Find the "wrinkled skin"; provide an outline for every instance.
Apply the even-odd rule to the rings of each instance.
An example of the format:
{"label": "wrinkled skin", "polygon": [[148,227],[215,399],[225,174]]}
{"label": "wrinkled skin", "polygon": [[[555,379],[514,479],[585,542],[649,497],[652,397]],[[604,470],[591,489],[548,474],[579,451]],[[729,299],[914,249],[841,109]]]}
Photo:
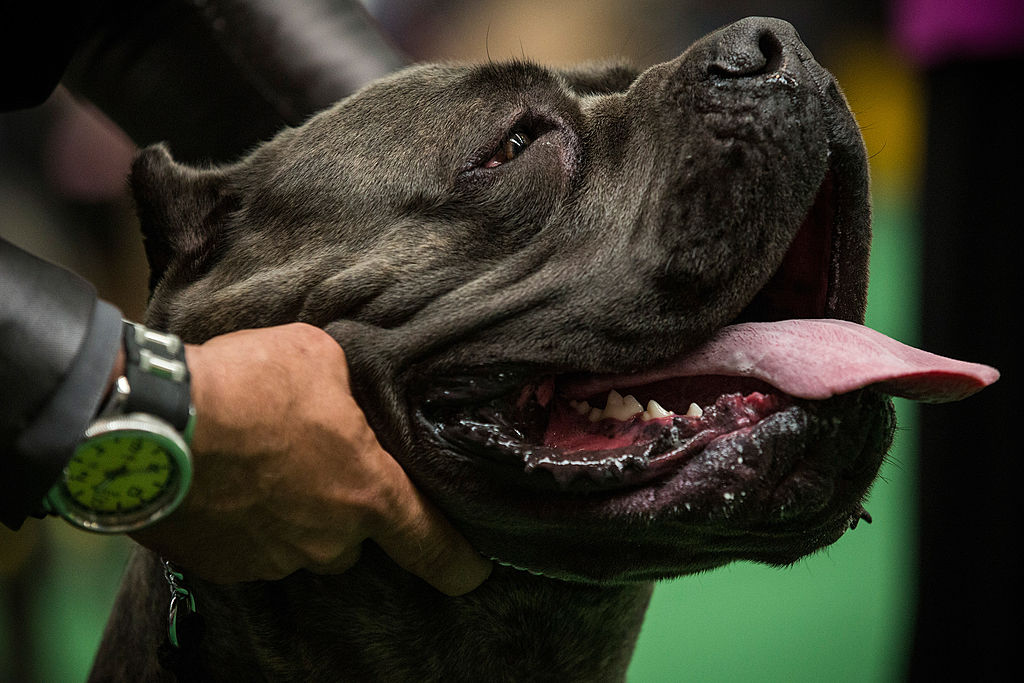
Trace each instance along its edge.
{"label": "wrinkled skin", "polygon": [[[280,582],[233,587],[197,585],[207,630],[202,644],[205,670],[235,680],[269,672],[275,679],[354,678],[478,680],[614,680],[623,678],[654,580],[699,571],[743,559],[784,565],[833,542],[863,515],[862,501],[890,442],[893,425],[889,399],[866,389],[818,403],[774,395],[770,388],[709,380],[701,394],[716,440],[680,448],[680,439],[697,424],[680,417],[653,423],[651,446],[575,456],[544,442],[544,425],[565,407],[564,385],[592,373],[632,373],[686,353],[732,321],[819,317],[863,321],[869,237],[866,161],[859,132],[836,85],[783,22],[751,18],[704,38],[677,59],[638,73],[621,65],[559,72],[527,63],[416,67],[381,81],[269,142],[232,167],[198,170],[177,165],[161,147],[142,152],[132,174],[156,285],[147,322],[196,343],[230,330],[302,320],[327,329],[347,351],[355,395],[383,445],[480,551],[504,564],[477,592],[447,599],[368,546],[356,568],[336,578],[300,573]],[[166,588],[152,557],[140,552],[133,563],[98,661],[96,675],[158,676],[153,653],[165,632]],[[125,640],[138,645],[126,658]]]}

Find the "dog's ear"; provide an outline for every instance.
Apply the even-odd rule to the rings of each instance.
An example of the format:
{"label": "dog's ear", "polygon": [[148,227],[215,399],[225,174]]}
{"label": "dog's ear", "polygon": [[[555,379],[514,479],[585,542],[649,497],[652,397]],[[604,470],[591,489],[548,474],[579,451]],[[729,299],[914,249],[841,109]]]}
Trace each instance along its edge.
{"label": "dog's ear", "polygon": [[561,75],[572,90],[581,95],[601,95],[625,92],[637,78],[640,72],[637,68],[626,63],[614,62],[596,62],[560,70]]}
{"label": "dog's ear", "polygon": [[181,274],[193,278],[207,268],[213,255],[224,216],[234,208],[235,203],[227,189],[227,170],[222,168],[200,169],[176,163],[163,143],[144,148],[133,162],[129,180],[144,239],[145,248],[151,271],[150,286],[151,292],[173,266],[179,265],[187,271]]}

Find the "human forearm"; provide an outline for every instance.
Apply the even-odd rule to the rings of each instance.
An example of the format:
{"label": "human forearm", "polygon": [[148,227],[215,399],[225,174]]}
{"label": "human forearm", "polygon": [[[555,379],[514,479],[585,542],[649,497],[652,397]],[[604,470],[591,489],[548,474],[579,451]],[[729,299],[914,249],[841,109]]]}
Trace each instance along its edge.
{"label": "human forearm", "polygon": [[3,388],[3,399],[0,403],[0,522],[16,528],[34,508],[58,475],[109,387],[120,338],[120,314],[113,306],[98,300],[92,287],[72,273],[31,255],[0,239],[0,384]]}

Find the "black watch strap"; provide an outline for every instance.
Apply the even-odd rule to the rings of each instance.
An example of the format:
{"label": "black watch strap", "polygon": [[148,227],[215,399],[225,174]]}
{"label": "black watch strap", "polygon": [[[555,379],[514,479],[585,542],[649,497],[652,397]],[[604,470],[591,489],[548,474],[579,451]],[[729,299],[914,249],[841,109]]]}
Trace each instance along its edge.
{"label": "black watch strap", "polygon": [[125,355],[125,374],[130,390],[120,410],[125,413],[140,412],[156,416],[165,420],[181,433],[187,433],[192,415],[190,377],[185,360],[185,347],[180,338],[175,335],[155,331],[125,320],[123,330]]}

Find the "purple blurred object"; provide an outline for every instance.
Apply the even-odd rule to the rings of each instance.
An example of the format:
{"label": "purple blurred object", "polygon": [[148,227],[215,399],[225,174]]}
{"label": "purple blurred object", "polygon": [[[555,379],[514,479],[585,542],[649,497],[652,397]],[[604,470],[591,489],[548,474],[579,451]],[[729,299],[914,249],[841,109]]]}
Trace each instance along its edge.
{"label": "purple blurred object", "polygon": [[927,66],[952,58],[975,57],[998,57],[1024,53],[1024,0],[893,0],[892,29],[898,45],[917,63]]}

